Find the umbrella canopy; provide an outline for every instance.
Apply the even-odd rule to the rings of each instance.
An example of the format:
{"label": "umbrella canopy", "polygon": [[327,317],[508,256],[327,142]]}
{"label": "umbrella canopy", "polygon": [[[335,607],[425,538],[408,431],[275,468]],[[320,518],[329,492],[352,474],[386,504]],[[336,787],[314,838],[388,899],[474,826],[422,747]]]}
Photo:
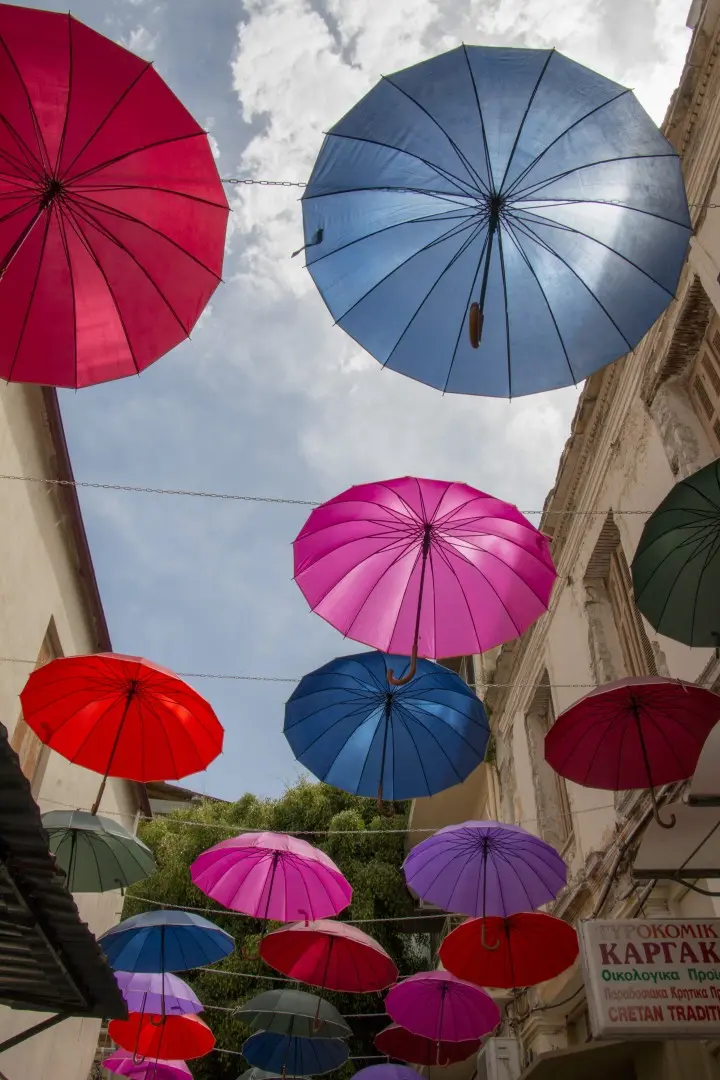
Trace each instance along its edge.
{"label": "umbrella canopy", "polygon": [[479,1050],[481,1043],[480,1039],[473,1039],[460,1042],[439,1042],[434,1039],[415,1034],[396,1024],[392,1024],[378,1033],[373,1043],[379,1051],[389,1057],[428,1067],[445,1066],[467,1060]]}
{"label": "umbrella canopy", "polygon": [[473,916],[497,915],[504,916],[536,908],[554,899],[567,882],[567,869],[561,857],[549,844],[519,827],[495,822],[469,822],[442,829],[413,848],[403,864],[407,885],[422,899],[447,911]]}
{"label": "umbrella canopy", "polygon": [[268,991],[253,998],[239,1007],[235,1014],[255,1031],[265,1031],[302,1038],[347,1038],[352,1034],[351,1029],[337,1009],[328,1002],[314,995],[299,990],[285,989]]}
{"label": "umbrella canopy", "polygon": [[407,659],[374,651],[339,658],[303,678],[286,704],[284,733],[297,759],[321,780],[354,794],[403,800],[431,795],[463,781],[484,759],[490,732],[484,707],[473,691],[456,673],[425,660],[419,660],[416,675],[407,685],[388,685],[387,670],[401,671]]}
{"label": "umbrella canopy", "polygon": [[147,1014],[131,1013],[127,1020],[112,1020],[107,1029],[111,1039],[124,1049],[138,1056],[185,1060],[206,1056],[215,1046],[215,1039],[210,1029],[204,1021],[195,1015],[164,1016]]}
{"label": "umbrella canopy", "polygon": [[718,648],[720,638],[720,461],[715,461],[676,484],[645,524],[632,564],[632,574],[636,604],[651,626],[659,633],[690,646]]}
{"label": "umbrella canopy", "polygon": [[[43,743],[74,763],[102,774],[143,782],[176,779],[205,769],[222,751],[223,729],[211,707],[195,690],[171,672],[141,658],[109,653],[55,659],[31,674],[20,696],[25,720]],[[92,812],[96,812],[102,793],[102,787]]]}
{"label": "umbrella canopy", "polygon": [[207,895],[225,907],[259,918],[288,922],[302,918],[308,920],[337,914],[351,903],[352,888],[330,857],[304,840],[284,834],[266,832],[244,834],[232,839],[222,841],[201,854],[190,867],[192,882]]}
{"label": "umbrella canopy", "polygon": [[202,1004],[190,986],[178,977],[169,972],[164,974],[154,973],[115,971],[115,977],[130,1013],[173,1014],[199,1013],[203,1011]]}
{"label": "umbrella canopy", "polygon": [[348,924],[326,920],[318,920],[307,925],[299,924],[277,930],[263,939],[260,948],[260,955],[270,966],[294,980],[325,989],[356,993],[365,993],[382,990],[394,983],[398,974],[396,966],[385,950],[372,938],[357,928]]}
{"label": "umbrella canopy", "polygon": [[250,1064],[272,1072],[295,1076],[315,1076],[333,1071],[341,1066],[348,1059],[349,1053],[347,1045],[343,1040],[334,1038],[308,1039],[272,1032],[258,1031],[242,1045],[242,1054]]}
{"label": "umbrella canopy", "polygon": [[499,1008],[488,994],[477,986],[459,979],[447,971],[434,971],[413,975],[390,989],[385,1001],[387,1012],[394,1021],[410,1032],[441,1042],[464,1042],[482,1037],[495,1028],[502,1018]]}
{"label": "umbrella canopy", "polygon": [[254,1067],[240,1074],[237,1080],[280,1080],[280,1074],[268,1072],[265,1070]]}
{"label": "umbrella canopy", "polygon": [[[532,986],[557,976],[571,966],[577,958],[579,950],[577,934],[572,926],[560,919],[538,912],[526,913],[522,912],[503,918],[472,919],[460,925],[445,938],[440,947],[439,957],[443,967],[457,977],[479,985],[501,988],[514,988]],[[483,943],[483,931],[487,942],[500,941],[499,949],[489,949]]]}
{"label": "umbrella canopy", "polygon": [[144,843],[117,822],[107,817],[93,815],[84,811],[52,811],[42,815],[43,826],[48,833],[50,850],[67,879],[68,889],[74,893],[95,893],[124,888],[151,875],[157,867],[152,853]]}
{"label": "umbrella canopy", "polygon": [[4,327],[0,348],[0,377],[11,380],[75,388],[138,373],[188,336],[220,280],[228,206],[205,132],[175,97],[151,65],[68,15],[2,4],[0,8],[0,76],[5,90],[0,111],[0,134],[2,218],[0,222],[0,321]]}
{"label": "umbrella canopy", "polygon": [[720,717],[720,697],[709,690],[678,680],[650,676],[624,679],[598,687],[559,715],[545,739],[545,757],[554,770],[564,777],[584,786],[608,790],[621,790],[657,786],[686,779],[692,776],[705,741]]}
{"label": "umbrella canopy", "polygon": [[98,940],[111,966],[117,970],[148,973],[182,971],[214,963],[233,952],[235,945],[233,938],[207,919],[189,912],[174,910],[159,910],[143,913],[125,920],[102,935]]}
{"label": "umbrella canopy", "polygon": [[514,397],[578,383],[634,347],[673,298],[690,235],[689,214],[678,156],[630,91],[553,51],[463,46],[384,78],[328,132],[302,199],[307,266],[336,323],[386,367],[447,392]]}
{"label": "umbrella canopy", "polygon": [[517,637],[545,611],[556,575],[547,540],[515,507],[463,484],[406,477],[353,487],[312,511],[294,544],[295,579],[313,610],[341,632],[372,647],[411,656],[443,657],[478,654]]}
{"label": "umbrella canopy", "polygon": [[121,1076],[127,1077],[131,1080],[192,1080],[192,1073],[184,1061],[180,1060],[174,1060],[146,1059],[138,1060],[137,1055],[119,1048],[101,1062],[103,1069]]}
{"label": "umbrella canopy", "polygon": [[364,1068],[355,1073],[354,1076],[361,1076],[363,1080],[416,1080],[418,1075],[416,1071],[406,1066],[389,1063],[385,1063]]}

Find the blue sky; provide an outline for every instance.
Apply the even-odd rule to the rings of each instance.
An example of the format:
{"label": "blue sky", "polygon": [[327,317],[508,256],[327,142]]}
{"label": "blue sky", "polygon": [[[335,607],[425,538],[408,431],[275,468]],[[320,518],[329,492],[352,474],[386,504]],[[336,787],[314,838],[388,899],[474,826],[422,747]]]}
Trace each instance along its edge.
{"label": "blue sky", "polygon": [[[513,402],[445,397],[380,367],[334,327],[300,260],[288,257],[302,242],[299,190],[257,187],[229,190],[233,209],[223,283],[191,340],[158,362],[140,377],[60,396],[76,475],[81,480],[322,500],[355,483],[410,473],[463,481],[527,508],[540,508],[554,475],[577,397],[575,389]],[[689,0],[531,0],[208,0],[77,0],[73,14],[151,60],[191,111],[212,133],[221,175],[306,180],[325,131],[379,76],[464,42],[553,47],[631,87],[658,122],[677,81],[690,35],[684,24]],[[299,507],[83,490],[82,504],[114,647],[181,671],[298,677],[334,656],[358,649],[310,613],[292,578],[291,543],[308,512]],[[210,699],[226,729],[225,753],[204,775],[186,782],[222,797],[278,794],[301,773],[282,735],[283,706],[291,684],[201,680],[194,684]],[[66,1],[34,5],[68,10]]]}

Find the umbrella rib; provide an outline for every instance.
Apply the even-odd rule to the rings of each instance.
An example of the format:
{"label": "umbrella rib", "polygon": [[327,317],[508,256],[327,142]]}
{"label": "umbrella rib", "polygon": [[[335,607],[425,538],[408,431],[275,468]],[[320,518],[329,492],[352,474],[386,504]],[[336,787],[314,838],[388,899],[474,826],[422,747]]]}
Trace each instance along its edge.
{"label": "umbrella rib", "polygon": [[87,149],[90,144],[105,124],[139,81],[152,67],[152,62],[147,63],[116,100],[104,117],[89,136],[85,142],[66,166],[60,179],[65,180],[67,179],[69,171]]}
{"label": "umbrella rib", "polygon": [[[41,165],[40,176],[45,171],[49,171],[49,158],[33,103],[25,82],[18,66],[3,36],[0,34],[0,45],[4,50],[22,88],[31,117]],[[19,141],[26,145],[23,139],[18,135]],[[29,147],[27,147],[28,153],[33,157]],[[10,125],[3,121],[10,130]]]}
{"label": "umbrella rib", "polygon": [[[336,138],[380,147],[412,158],[419,161],[442,178],[456,184],[459,194],[469,197],[475,197],[476,192],[468,182],[421,156],[412,152],[375,139],[370,139],[363,136],[358,136],[332,131],[328,137]],[[303,196],[303,200],[320,196]],[[466,192],[464,188],[471,188]]]}
{"label": "umbrella rib", "polygon": [[[79,188],[73,188],[73,197],[87,197],[86,192],[105,193],[117,191],[150,191],[170,195],[200,203],[203,205],[230,212],[227,202],[216,202],[210,199],[178,189],[165,187],[153,184],[143,184],[115,183],[99,184],[84,185]],[[103,208],[105,208],[104,204],[100,203]]]}
{"label": "umbrella rib", "polygon": [[[531,218],[536,226],[542,226],[562,232],[565,232],[583,237],[600,246],[612,253],[635,269],[650,280],[672,298],[675,295],[658,281],[649,273],[636,263],[611,246],[591,235],[571,226],[550,220],[538,215],[533,215],[527,211],[523,210],[524,220]],[[531,223],[527,223],[529,228]]]}
{"label": "umbrella rib", "polygon": [[542,238],[538,237],[529,224],[516,218],[516,226],[540,247],[554,257],[565,266],[585,289],[589,295],[603,312],[628,347],[628,351],[632,351],[633,347],[605,307],[580,275],[569,262],[552,249]]}
{"label": "umbrella rib", "polygon": [[[446,750],[442,742],[429,726],[424,723],[422,719],[411,714],[412,722],[421,728],[433,742],[437,745],[438,749],[460,782],[464,779]],[[418,761],[424,778],[428,794],[432,794],[428,777],[422,756],[419,751],[408,722],[401,714],[402,724],[416,749]],[[475,754],[477,752],[470,742],[459,732],[452,728],[454,733],[464,745]],[[403,706],[397,710],[402,713]]]}
{"label": "umbrella rib", "polygon": [[[551,198],[533,198],[522,202],[539,203],[547,208],[569,206],[582,206],[589,205],[609,206],[613,208],[630,211],[636,213],[677,226],[689,232],[691,228],[687,223],[678,221],[673,218],[617,200],[582,198]],[[538,207],[522,205],[514,208],[522,212],[529,213],[538,211]]]}
{"label": "umbrella rib", "polygon": [[58,174],[60,162],[65,142],[72,97],[73,79],[74,68],[73,67],[73,41],[72,28],[73,20],[69,11],[68,14],[68,90],[66,102],[64,119],[53,171],[56,176]]}
{"label": "umbrella rib", "polygon": [[73,338],[74,376],[74,381],[76,387],[78,383],[78,361],[77,338],[76,297],[74,278],[72,265],[65,227],[62,213],[58,211],[53,206],[53,212],[57,212],[57,216],[58,228],[62,244],[68,267],[72,306]]}
{"label": "umbrella rib", "polygon": [[477,194],[461,193],[455,194],[429,188],[405,185],[378,184],[355,187],[338,188],[313,194],[303,195],[300,201],[305,202],[352,194],[369,193],[402,194],[407,193],[431,197],[439,202],[449,203],[452,207],[477,210]]}
{"label": "umbrella rib", "polygon": [[[674,759],[679,769],[684,770],[685,764],[676,752],[660,720],[653,715],[652,711],[648,706],[646,710],[646,723],[654,728],[667,747],[670,754]],[[683,732],[697,743],[698,739],[692,728],[687,726],[678,716],[674,716],[668,711],[666,706],[662,709],[656,706],[659,716],[661,713],[664,723],[671,725],[677,725]]]}
{"label": "umbrella rib", "polygon": [[673,152],[663,154],[647,154],[625,155],[612,158],[589,162],[561,172],[513,193],[513,202],[519,201],[524,202],[533,199],[536,194],[559,180],[563,180],[570,176],[586,170],[605,165],[628,161],[651,160],[669,158],[677,158],[677,154]]}
{"label": "umbrella rib", "polygon": [[45,219],[45,225],[39,257],[32,287],[25,312],[20,332],[11,364],[7,376],[7,380],[11,382],[13,374],[19,355],[37,290],[51,221],[51,216],[47,215]]}
{"label": "umbrella rib", "polygon": [[[402,541],[394,541],[383,548],[377,549],[350,568],[337,579],[334,583],[330,584],[311,606],[311,610],[316,611],[317,608],[338,585],[355,569],[379,553],[385,553]],[[382,579],[397,562],[411,551],[416,545],[414,539],[403,541],[404,547],[382,573],[370,592],[374,591]],[[367,601],[369,593],[355,615],[354,622]],[[323,559],[318,559],[313,564],[313,568],[317,566]],[[328,552],[323,558],[329,556],[333,552]],[[348,636],[347,632],[342,636]],[[348,544],[353,542],[348,540]]]}
{"label": "umbrella rib", "polygon": [[487,188],[490,195],[495,194],[495,186],[484,122],[477,85],[474,76],[465,44],[463,43],[462,48],[468,70],[473,88],[480,123],[482,139],[488,177]]}
{"label": "umbrella rib", "polygon": [[467,170],[470,175],[480,187],[485,189],[486,193],[490,195],[490,190],[484,182],[477,171],[472,166],[450,135],[430,112],[416,100],[413,96],[393,82],[392,78],[383,76],[383,80],[388,83],[401,93],[428,117],[445,137],[452,147],[461,163]]}
{"label": "umbrella rib", "polygon": [[43,175],[29,149],[19,135],[5,117],[0,114],[0,121],[17,144],[23,158],[17,158],[6,149],[0,150],[0,158],[17,169],[19,175],[11,174],[16,181],[22,180],[28,183],[35,183],[42,182]]}
{"label": "umbrella rib", "polygon": [[[711,532],[703,566],[698,578],[698,586],[695,591],[692,609],[691,627],[694,627],[700,593],[700,583],[710,563],[715,557],[720,547],[720,536],[716,535],[714,539]],[[665,609],[663,607],[663,615]]]}
{"label": "umbrella rib", "polygon": [[555,50],[553,47],[549,52],[530,96],[520,124],[517,131],[500,185],[499,190],[501,193],[506,181],[521,135],[541,82],[545,74],[551,59],[555,54]]}
{"label": "umbrella rib", "polygon": [[578,381],[571,364],[566,346],[553,311],[546,293],[526,253],[519,240],[516,236],[510,220],[506,220],[506,228],[511,239],[537,284],[544,301],[558,337],[573,383],[576,387]]}
{"label": "umbrella rib", "polygon": [[[656,564],[639,593],[636,593],[636,602],[639,602],[642,595],[649,586],[653,579],[668,560],[672,558],[682,548],[693,545],[694,549],[691,556],[693,559],[699,556],[703,549],[703,544],[708,544],[708,550],[712,549],[712,538],[708,541],[705,536],[694,535],[675,543],[674,547]],[[664,601],[659,615],[656,621],[660,624],[670,602],[672,595],[680,580],[679,574],[675,578],[671,587],[668,591]],[[696,592],[692,620],[695,616],[698,594],[700,588],[702,576],[707,568],[709,561],[706,553],[705,564],[701,573]],[[688,559],[681,571],[686,568],[690,560]],[[662,538],[658,537],[653,543]]]}
{"label": "umbrella rib", "polygon": [[505,265],[502,243],[502,228],[497,228],[499,258],[503,291],[504,301],[506,340],[507,371],[508,383],[508,398],[512,401],[512,377],[511,354],[510,324],[509,319],[508,296]]}

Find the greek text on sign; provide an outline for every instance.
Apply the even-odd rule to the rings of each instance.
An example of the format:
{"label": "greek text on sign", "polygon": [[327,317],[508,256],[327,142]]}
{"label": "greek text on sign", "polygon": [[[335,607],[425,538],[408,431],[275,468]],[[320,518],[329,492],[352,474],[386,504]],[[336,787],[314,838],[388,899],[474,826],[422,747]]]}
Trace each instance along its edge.
{"label": "greek text on sign", "polygon": [[720,919],[587,920],[580,925],[581,954],[592,1030],[595,1038],[705,1038],[720,1035]]}

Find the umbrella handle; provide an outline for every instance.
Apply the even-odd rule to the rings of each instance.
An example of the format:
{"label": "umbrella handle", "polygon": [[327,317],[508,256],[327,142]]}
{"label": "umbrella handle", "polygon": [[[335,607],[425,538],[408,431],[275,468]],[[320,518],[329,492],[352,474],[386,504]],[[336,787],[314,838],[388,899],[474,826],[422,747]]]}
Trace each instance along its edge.
{"label": "umbrella handle", "polygon": [[412,680],[416,672],[417,666],[417,653],[418,647],[416,642],[412,650],[410,667],[406,675],[396,678],[392,669],[387,669],[387,680],[390,685],[397,686],[405,685]]}
{"label": "umbrella handle", "polygon": [[670,820],[666,822],[661,818],[659,810],[656,803],[653,810],[653,817],[659,826],[664,829],[672,829],[676,823],[676,816],[673,814],[670,815]]}
{"label": "umbrella handle", "polygon": [[473,302],[470,306],[468,321],[468,326],[470,342],[473,349],[477,349],[481,340],[484,317],[477,302]]}
{"label": "umbrella handle", "polygon": [[484,949],[488,951],[494,951],[498,949],[500,945],[500,941],[499,940],[493,945],[488,944],[486,938],[486,927],[484,919],[483,919],[481,927],[481,944]]}

